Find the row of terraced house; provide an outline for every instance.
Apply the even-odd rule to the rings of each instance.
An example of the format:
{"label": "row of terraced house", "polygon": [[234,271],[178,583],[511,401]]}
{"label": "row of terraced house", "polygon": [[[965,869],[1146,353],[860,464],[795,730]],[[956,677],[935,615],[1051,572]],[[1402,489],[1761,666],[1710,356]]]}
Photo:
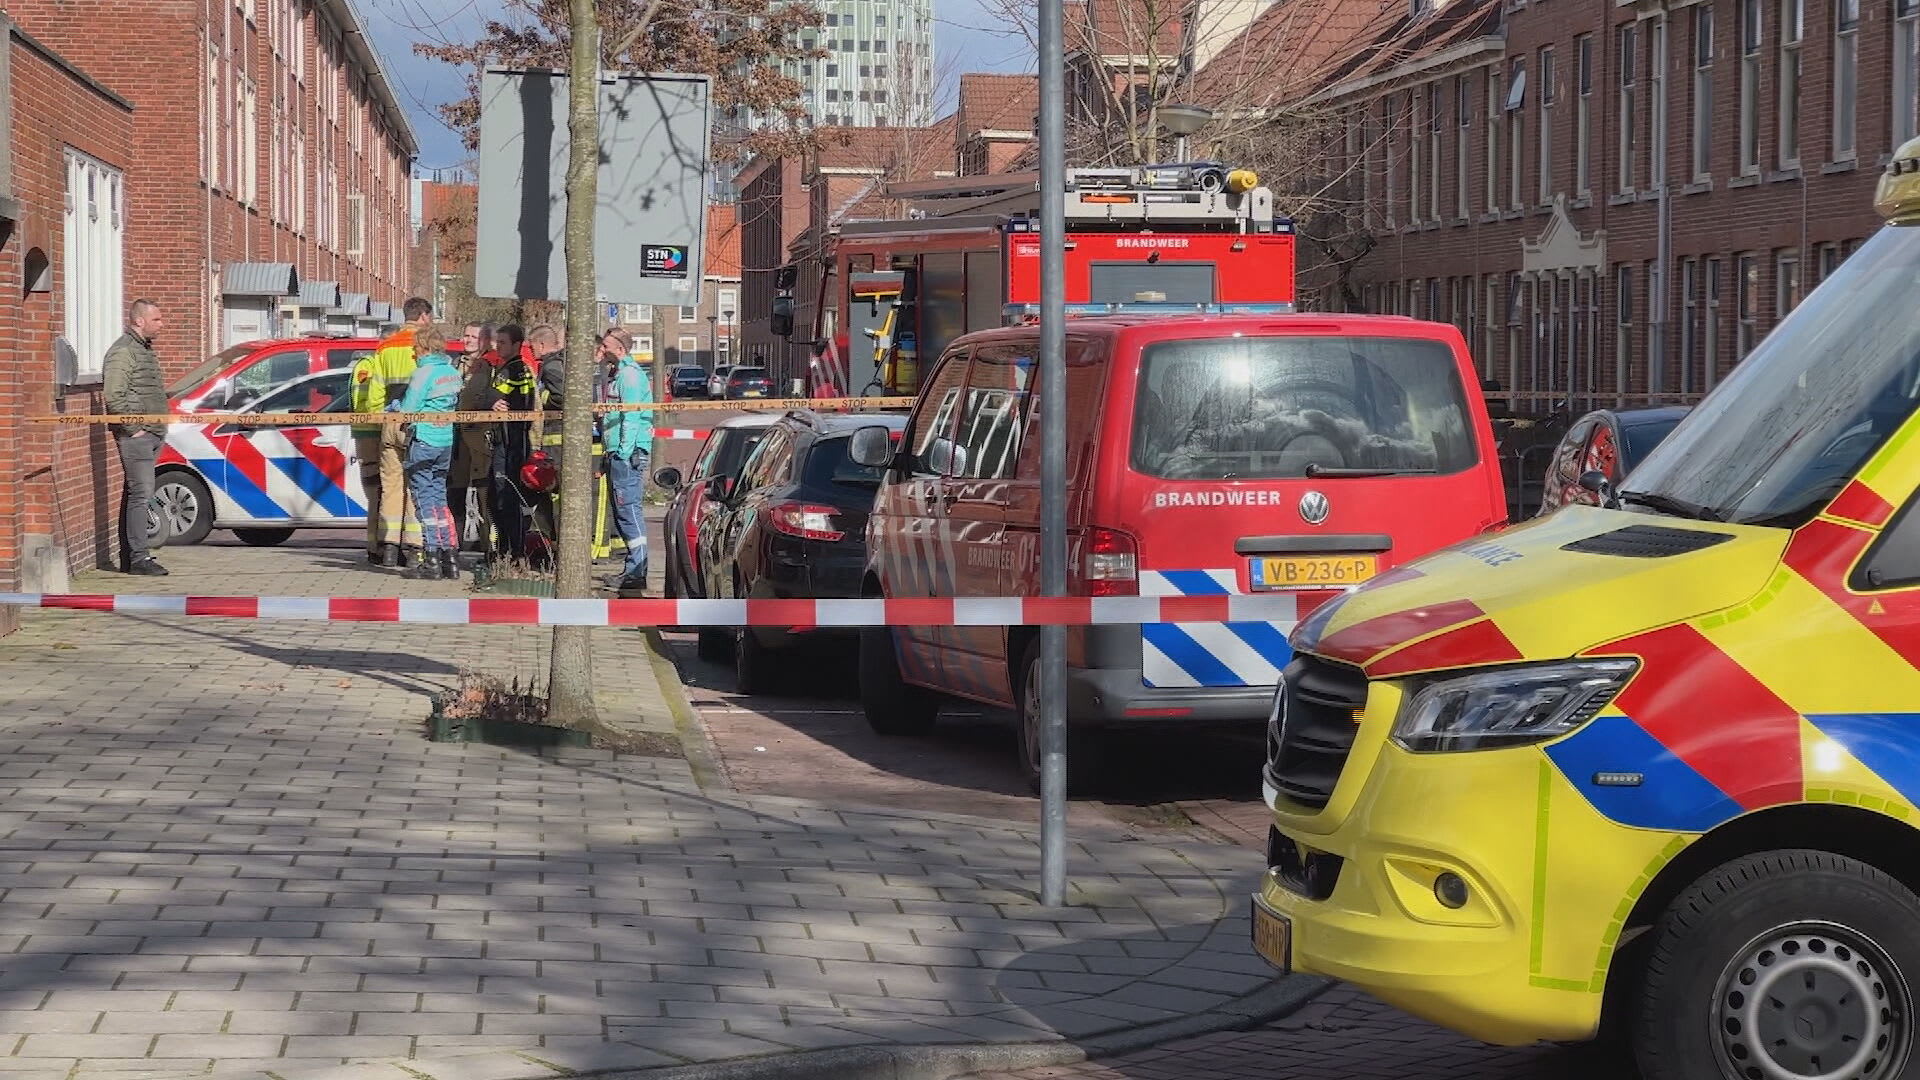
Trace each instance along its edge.
{"label": "row of terraced house", "polygon": [[[0,7],[0,360],[10,375],[0,382],[0,591],[46,588],[113,555],[120,477],[109,434],[98,426],[54,426],[34,418],[101,412],[102,357],[123,328],[127,303],[142,296],[161,304],[167,327],[155,345],[170,378],[236,341],[320,330],[372,333],[393,324],[409,274],[409,179],[416,141],[351,0],[223,0],[142,6],[137,17],[67,0],[4,0]],[[0,633],[11,614],[0,608]]]}

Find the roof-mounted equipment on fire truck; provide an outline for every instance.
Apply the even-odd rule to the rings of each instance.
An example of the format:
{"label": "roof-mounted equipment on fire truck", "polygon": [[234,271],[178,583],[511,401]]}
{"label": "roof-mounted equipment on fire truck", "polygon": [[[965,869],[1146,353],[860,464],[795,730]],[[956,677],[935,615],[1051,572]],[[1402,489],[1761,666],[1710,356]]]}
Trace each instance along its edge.
{"label": "roof-mounted equipment on fire truck", "polygon": [[1122,168],[1087,168],[1068,170],[1065,213],[1070,228],[1083,230],[1104,225],[1125,229],[1177,227],[1185,231],[1224,231],[1250,233],[1290,231],[1292,223],[1274,218],[1272,194],[1251,170],[1231,169],[1211,161]]}

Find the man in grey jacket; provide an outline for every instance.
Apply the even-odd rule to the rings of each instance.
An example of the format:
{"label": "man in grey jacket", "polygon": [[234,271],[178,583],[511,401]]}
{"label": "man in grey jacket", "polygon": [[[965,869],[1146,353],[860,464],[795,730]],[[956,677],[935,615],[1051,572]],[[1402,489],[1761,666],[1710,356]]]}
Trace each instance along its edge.
{"label": "man in grey jacket", "polygon": [[[162,414],[169,412],[169,404],[153,341],[163,326],[160,308],[151,300],[137,299],[130,305],[127,331],[107,350],[104,360],[105,404],[109,415]],[[154,491],[156,461],[166,429],[162,423],[116,424],[117,443],[124,479],[121,533],[122,570],[132,575],[167,576],[169,572],[150,554],[148,534],[150,507]]]}

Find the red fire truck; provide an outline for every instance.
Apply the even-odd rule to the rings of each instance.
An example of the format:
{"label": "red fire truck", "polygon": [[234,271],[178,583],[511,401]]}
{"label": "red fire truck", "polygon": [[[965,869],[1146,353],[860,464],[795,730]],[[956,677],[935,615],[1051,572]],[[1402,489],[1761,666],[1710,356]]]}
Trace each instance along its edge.
{"label": "red fire truck", "polygon": [[[1038,191],[1030,185],[992,202],[1015,207],[1004,212],[845,223],[822,275],[812,333],[815,349],[808,389],[813,396],[914,395],[920,372],[962,333],[1037,319],[1040,301]],[[1293,309],[1295,252],[1292,222],[1274,215],[1272,195],[1252,172],[1207,163],[1068,171],[1065,299],[1069,315],[1133,312],[1285,312]]]}

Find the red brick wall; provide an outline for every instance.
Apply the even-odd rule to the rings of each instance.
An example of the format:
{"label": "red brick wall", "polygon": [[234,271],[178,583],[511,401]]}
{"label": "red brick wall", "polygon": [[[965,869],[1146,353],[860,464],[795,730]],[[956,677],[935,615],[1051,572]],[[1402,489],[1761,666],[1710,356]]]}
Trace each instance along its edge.
{"label": "red brick wall", "polygon": [[[1552,193],[1567,200],[1569,218],[1582,234],[1605,236],[1592,353],[1597,404],[1612,405],[1617,387],[1616,356],[1626,357],[1626,393],[1644,403],[1650,387],[1648,264],[1658,256],[1657,207],[1649,177],[1652,28],[1643,19],[1638,37],[1637,122],[1641,140],[1632,192],[1621,192],[1616,26],[1635,21],[1632,9],[1538,0],[1508,12],[1504,52],[1493,54],[1494,71],[1509,72],[1513,58],[1524,57],[1528,71],[1520,208],[1508,200],[1508,164],[1502,128],[1498,213],[1487,213],[1485,66],[1425,72],[1382,90],[1395,99],[1400,122],[1373,156],[1375,213],[1393,220],[1372,230],[1373,247],[1352,276],[1364,306],[1451,321],[1471,329],[1477,360],[1511,390],[1566,392],[1564,339],[1556,350],[1555,381],[1533,378],[1525,325],[1516,358],[1497,310],[1489,349],[1486,281],[1523,269],[1521,241],[1538,239],[1552,215],[1539,196],[1540,48],[1553,47],[1556,99],[1552,112]],[[1775,264],[1781,251],[1795,251],[1801,260],[1802,294],[1814,287],[1820,247],[1860,241],[1878,226],[1870,199],[1879,168],[1890,152],[1887,75],[1891,61],[1890,6],[1862,4],[1855,160],[1831,163],[1832,4],[1807,0],[1801,57],[1800,168],[1784,172],[1777,166],[1779,2],[1767,1],[1759,92],[1760,175],[1738,180],[1739,8],[1730,0],[1714,0],[1713,106],[1709,180],[1695,185],[1692,173],[1693,7],[1670,13],[1665,77],[1672,264],[1667,281],[1669,336],[1661,395],[1687,401],[1705,386],[1704,356],[1687,372],[1690,395],[1681,395],[1681,259],[1721,259],[1716,375],[1723,375],[1735,359],[1737,292],[1734,271],[1740,253],[1755,254],[1760,266],[1755,339],[1777,322]],[[1409,90],[1425,105],[1425,81],[1436,76],[1442,89],[1440,206],[1409,224],[1408,186],[1413,162],[1406,108]],[[1590,123],[1590,199],[1575,193],[1576,35],[1595,35]],[[1459,131],[1453,122],[1454,76],[1461,70],[1470,73],[1469,218],[1457,217],[1453,171]],[[1303,285],[1319,289],[1324,306],[1335,306],[1325,256],[1302,244]],[[1620,265],[1632,267],[1631,326],[1623,352],[1615,349],[1621,311],[1614,283]],[[1454,281],[1469,278],[1476,309],[1470,315],[1453,307]],[[1439,278],[1439,304],[1429,308],[1426,282]],[[1695,315],[1696,336],[1705,340],[1704,306]],[[1585,350],[1576,359],[1577,384],[1585,382]],[[1376,92],[1365,103],[1377,118],[1383,98]],[[1587,405],[1583,385],[1576,385],[1575,406]],[[1392,190],[1382,191],[1390,159]]]}
{"label": "red brick wall", "polygon": [[[29,534],[50,535],[77,568],[113,554],[112,512],[118,505],[119,475],[110,437],[99,427],[34,424],[29,416],[92,411],[97,404],[97,389],[83,388],[62,396],[55,395],[54,340],[63,328],[64,264],[62,245],[66,192],[66,148],[71,147],[127,171],[136,156],[132,113],[17,38],[11,42],[13,191],[23,210],[0,255],[0,348],[14,377],[0,381],[0,589],[18,588],[22,539]],[[51,291],[25,292],[21,269],[27,252],[40,249],[51,262]],[[4,630],[8,613],[0,610],[0,630]]]}
{"label": "red brick wall", "polygon": [[[397,303],[407,296],[410,229],[409,160],[392,135],[377,126],[377,111],[353,86],[358,73],[350,67],[338,98],[338,137],[333,142],[339,178],[338,229],[323,245],[317,225],[318,193],[314,176],[320,148],[323,22],[309,4],[297,5],[304,31],[304,79],[288,80],[295,66],[273,54],[279,0],[255,0],[253,22],[241,17],[231,0],[206,0],[205,5],[194,0],[163,0],[145,5],[139,20],[101,20],[94,4],[63,0],[10,0],[8,10],[22,27],[135,103],[138,113],[140,166],[129,173],[126,283],[129,297],[148,295],[165,307],[170,325],[158,348],[169,369],[185,370],[219,344],[219,297],[212,294],[210,272],[234,261],[293,263],[301,279],[338,281],[342,289]],[[255,197],[244,206],[229,189],[209,190],[202,164],[202,130],[208,101],[205,27],[222,56],[231,56],[256,84]],[[305,227],[294,225],[295,185],[287,183],[277,210],[274,201],[273,124],[275,87],[289,85],[288,137],[308,147]],[[345,203],[352,192],[367,195],[366,252],[356,257],[345,254]],[[357,153],[349,135],[355,110],[368,122]],[[233,97],[232,88],[223,79],[221,103]],[[384,158],[383,179],[376,180],[376,165]],[[398,237],[397,252],[389,253],[388,239]]]}

